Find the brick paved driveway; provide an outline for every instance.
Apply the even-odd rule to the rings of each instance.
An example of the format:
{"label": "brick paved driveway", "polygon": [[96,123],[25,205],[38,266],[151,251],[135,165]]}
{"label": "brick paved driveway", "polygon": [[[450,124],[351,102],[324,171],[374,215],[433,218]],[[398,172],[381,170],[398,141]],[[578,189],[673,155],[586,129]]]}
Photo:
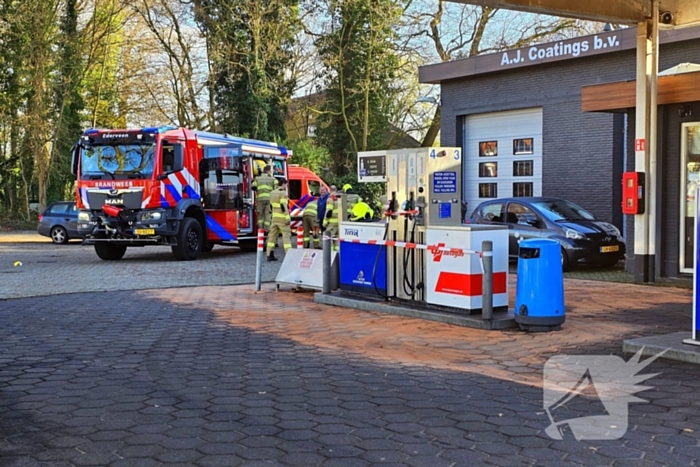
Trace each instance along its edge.
{"label": "brick paved driveway", "polygon": [[[655,388],[638,394],[650,403],[630,405],[630,429],[622,439],[611,441],[552,440],[543,432],[550,422],[542,407],[542,366],[548,357],[559,353],[620,354],[621,338],[690,329],[688,290],[612,284],[568,280],[567,287],[568,318],[562,332],[539,334],[479,331],[401,317],[354,311],[314,304],[311,295],[287,292],[252,294],[250,286],[224,286],[76,294],[0,301],[0,466],[124,465],[255,466],[259,465],[330,466],[399,465],[418,466],[545,465],[694,465],[700,456],[700,377],[697,366],[658,360],[643,372],[661,372],[647,383]],[[578,415],[599,413],[600,408],[584,399],[570,409]]]}

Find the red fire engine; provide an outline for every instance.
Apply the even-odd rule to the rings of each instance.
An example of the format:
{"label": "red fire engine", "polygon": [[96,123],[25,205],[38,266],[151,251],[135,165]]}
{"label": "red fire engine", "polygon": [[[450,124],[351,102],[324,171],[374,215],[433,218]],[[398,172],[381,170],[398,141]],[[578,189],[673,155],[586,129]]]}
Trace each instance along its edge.
{"label": "red fire engine", "polygon": [[72,171],[77,178],[78,230],[85,237],[84,244],[94,245],[97,255],[104,260],[121,260],[128,246],[169,245],[178,260],[196,260],[200,253],[210,251],[215,244],[236,245],[247,251],[256,249],[257,224],[252,187],[254,166],[262,161],[273,166],[274,176],[287,178],[288,149],[273,143],[181,128],[164,127],[122,130],[90,129],[85,131],[73,150]]}

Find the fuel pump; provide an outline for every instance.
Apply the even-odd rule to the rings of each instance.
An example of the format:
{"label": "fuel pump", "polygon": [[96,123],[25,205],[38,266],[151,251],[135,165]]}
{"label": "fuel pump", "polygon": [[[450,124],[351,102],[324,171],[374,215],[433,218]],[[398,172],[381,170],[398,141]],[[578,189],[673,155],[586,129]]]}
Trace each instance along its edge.
{"label": "fuel pump", "polygon": [[[455,147],[435,147],[391,150],[384,151],[387,209],[383,221],[378,223],[341,222],[341,237],[340,254],[341,292],[379,297],[390,300],[444,308],[449,311],[476,313],[481,309],[484,278],[480,252],[486,241],[492,242],[493,270],[488,276],[492,286],[493,312],[508,308],[508,229],[504,226],[463,224],[462,149]],[[341,212],[345,213],[345,198],[341,196]]]}
{"label": "fuel pump", "polygon": [[[426,230],[432,226],[460,225],[461,187],[461,148],[419,148],[387,151],[387,197],[391,199],[389,211],[393,214],[388,217],[388,238],[395,241],[419,244],[426,244]],[[388,290],[390,296],[401,300],[426,301],[425,287],[426,281],[426,262],[430,253],[423,249],[397,248],[390,248],[388,254]]]}

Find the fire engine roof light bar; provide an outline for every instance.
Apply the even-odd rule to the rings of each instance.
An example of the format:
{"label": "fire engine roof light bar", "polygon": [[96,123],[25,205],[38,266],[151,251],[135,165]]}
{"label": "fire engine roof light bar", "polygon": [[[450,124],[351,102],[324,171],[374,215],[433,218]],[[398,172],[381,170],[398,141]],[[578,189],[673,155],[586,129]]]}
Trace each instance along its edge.
{"label": "fire engine roof light bar", "polygon": [[163,126],[159,127],[149,127],[141,129],[142,133],[160,133],[177,129],[177,127],[171,126]]}
{"label": "fire engine roof light bar", "polygon": [[218,143],[231,144],[247,144],[252,146],[261,147],[273,148],[285,154],[287,149],[282,146],[280,146],[273,142],[268,142],[252,139],[244,138],[227,134],[222,135],[203,131],[194,131],[199,141],[210,140]]}
{"label": "fire engine roof light bar", "polygon": [[[273,156],[288,155],[286,148],[279,146],[274,147],[249,144],[242,144],[241,149],[247,152],[260,154],[273,155]],[[213,139],[197,138],[198,143],[204,146],[223,146],[227,144],[237,144],[237,142],[232,140]]]}

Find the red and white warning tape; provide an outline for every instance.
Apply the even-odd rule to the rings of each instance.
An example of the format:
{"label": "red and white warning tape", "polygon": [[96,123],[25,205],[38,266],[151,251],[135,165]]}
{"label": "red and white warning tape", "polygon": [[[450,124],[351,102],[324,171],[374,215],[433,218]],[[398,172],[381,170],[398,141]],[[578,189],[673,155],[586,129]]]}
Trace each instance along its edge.
{"label": "red and white warning tape", "polygon": [[428,245],[388,240],[370,240],[348,239],[333,238],[325,235],[325,232],[323,238],[346,243],[377,245],[391,247],[428,250],[434,253],[441,252],[447,253],[447,256],[455,255],[460,256],[467,254],[473,254],[478,256],[481,268],[483,273],[484,269],[483,256],[493,256],[493,251],[481,251],[459,248],[448,247],[440,244],[436,245]]}
{"label": "red and white warning tape", "polygon": [[419,212],[419,210],[405,210],[407,211],[403,211],[391,212],[387,211],[384,213],[384,217],[389,217],[393,216],[406,215],[406,216],[417,215]]}
{"label": "red and white warning tape", "polygon": [[438,252],[438,251],[456,254],[475,254],[483,258],[484,252],[468,249],[447,247],[443,245],[428,245],[388,240],[368,240],[331,238],[331,240],[336,240],[342,242],[349,243],[375,245],[382,245],[390,247],[394,247],[412,249],[421,249]]}

